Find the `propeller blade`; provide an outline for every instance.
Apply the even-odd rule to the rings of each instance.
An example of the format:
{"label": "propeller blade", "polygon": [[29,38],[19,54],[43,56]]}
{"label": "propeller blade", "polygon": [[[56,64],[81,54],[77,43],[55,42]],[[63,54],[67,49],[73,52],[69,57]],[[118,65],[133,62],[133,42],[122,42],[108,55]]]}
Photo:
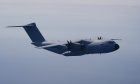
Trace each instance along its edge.
{"label": "propeller blade", "polygon": [[67,43],[70,44],[70,43],[67,39]]}
{"label": "propeller blade", "polygon": [[68,45],[69,44],[73,44],[72,43],[71,39],[70,41],[67,40]]}
{"label": "propeller blade", "polygon": [[70,42],[71,43],[72,43],[71,39]]}

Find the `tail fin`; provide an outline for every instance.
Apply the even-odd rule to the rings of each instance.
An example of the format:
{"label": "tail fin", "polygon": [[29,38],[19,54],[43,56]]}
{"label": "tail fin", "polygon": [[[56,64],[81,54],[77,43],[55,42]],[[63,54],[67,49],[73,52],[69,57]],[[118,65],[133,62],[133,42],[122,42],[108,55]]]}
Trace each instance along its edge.
{"label": "tail fin", "polygon": [[31,23],[23,26],[7,26],[10,27],[23,27],[30,38],[32,40],[33,44],[36,44],[44,42],[46,40],[44,38],[38,29],[35,23]]}

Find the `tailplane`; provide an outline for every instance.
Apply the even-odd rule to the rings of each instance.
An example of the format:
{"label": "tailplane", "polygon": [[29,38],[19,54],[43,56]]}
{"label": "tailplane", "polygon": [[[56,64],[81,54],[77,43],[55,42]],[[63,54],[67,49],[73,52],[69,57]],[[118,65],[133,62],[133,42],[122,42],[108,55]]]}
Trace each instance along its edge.
{"label": "tailplane", "polygon": [[23,27],[28,35],[32,41],[32,45],[33,44],[36,46],[41,46],[41,43],[46,41],[45,40],[44,38],[38,29],[35,23],[31,23],[23,26],[7,26],[10,27]]}

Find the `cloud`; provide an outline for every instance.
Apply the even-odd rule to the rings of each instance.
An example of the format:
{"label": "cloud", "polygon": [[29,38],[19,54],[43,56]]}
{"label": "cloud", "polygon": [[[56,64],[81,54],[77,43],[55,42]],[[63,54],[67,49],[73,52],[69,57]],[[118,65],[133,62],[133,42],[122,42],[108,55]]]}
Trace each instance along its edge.
{"label": "cloud", "polygon": [[45,4],[88,4],[103,5],[121,5],[136,6],[140,6],[140,0],[9,0],[11,1],[7,0],[2,1],[4,0],[0,0],[0,4],[6,3],[10,4],[17,3],[21,4],[22,2],[22,4],[27,3],[25,4],[29,3],[29,4],[33,3],[40,4],[38,3]]}
{"label": "cloud", "polygon": [[140,1],[138,0],[48,0],[48,3],[57,3],[70,4],[90,4],[103,5],[126,5],[135,6],[139,6],[140,5]]}

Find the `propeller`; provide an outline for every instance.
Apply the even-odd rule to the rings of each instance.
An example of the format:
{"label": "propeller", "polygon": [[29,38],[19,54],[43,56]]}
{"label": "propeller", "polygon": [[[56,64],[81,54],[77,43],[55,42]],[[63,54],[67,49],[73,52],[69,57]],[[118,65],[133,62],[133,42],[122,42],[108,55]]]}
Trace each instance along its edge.
{"label": "propeller", "polygon": [[67,40],[68,45],[69,44],[73,44],[72,43],[71,39],[70,41]]}
{"label": "propeller", "polygon": [[[69,52],[72,48],[72,45],[77,45],[81,48],[80,49],[82,52],[84,50],[86,45],[82,42],[81,43],[77,43],[77,44],[76,43],[72,43],[71,39],[69,42],[67,39],[67,44],[65,44]],[[75,46],[75,47],[76,47],[77,46]]]}
{"label": "propeller", "polygon": [[104,38],[100,36],[96,39],[101,40]]}
{"label": "propeller", "polygon": [[72,45],[72,41],[70,40],[69,42],[67,39],[67,44],[66,45],[68,50],[70,50]]}

